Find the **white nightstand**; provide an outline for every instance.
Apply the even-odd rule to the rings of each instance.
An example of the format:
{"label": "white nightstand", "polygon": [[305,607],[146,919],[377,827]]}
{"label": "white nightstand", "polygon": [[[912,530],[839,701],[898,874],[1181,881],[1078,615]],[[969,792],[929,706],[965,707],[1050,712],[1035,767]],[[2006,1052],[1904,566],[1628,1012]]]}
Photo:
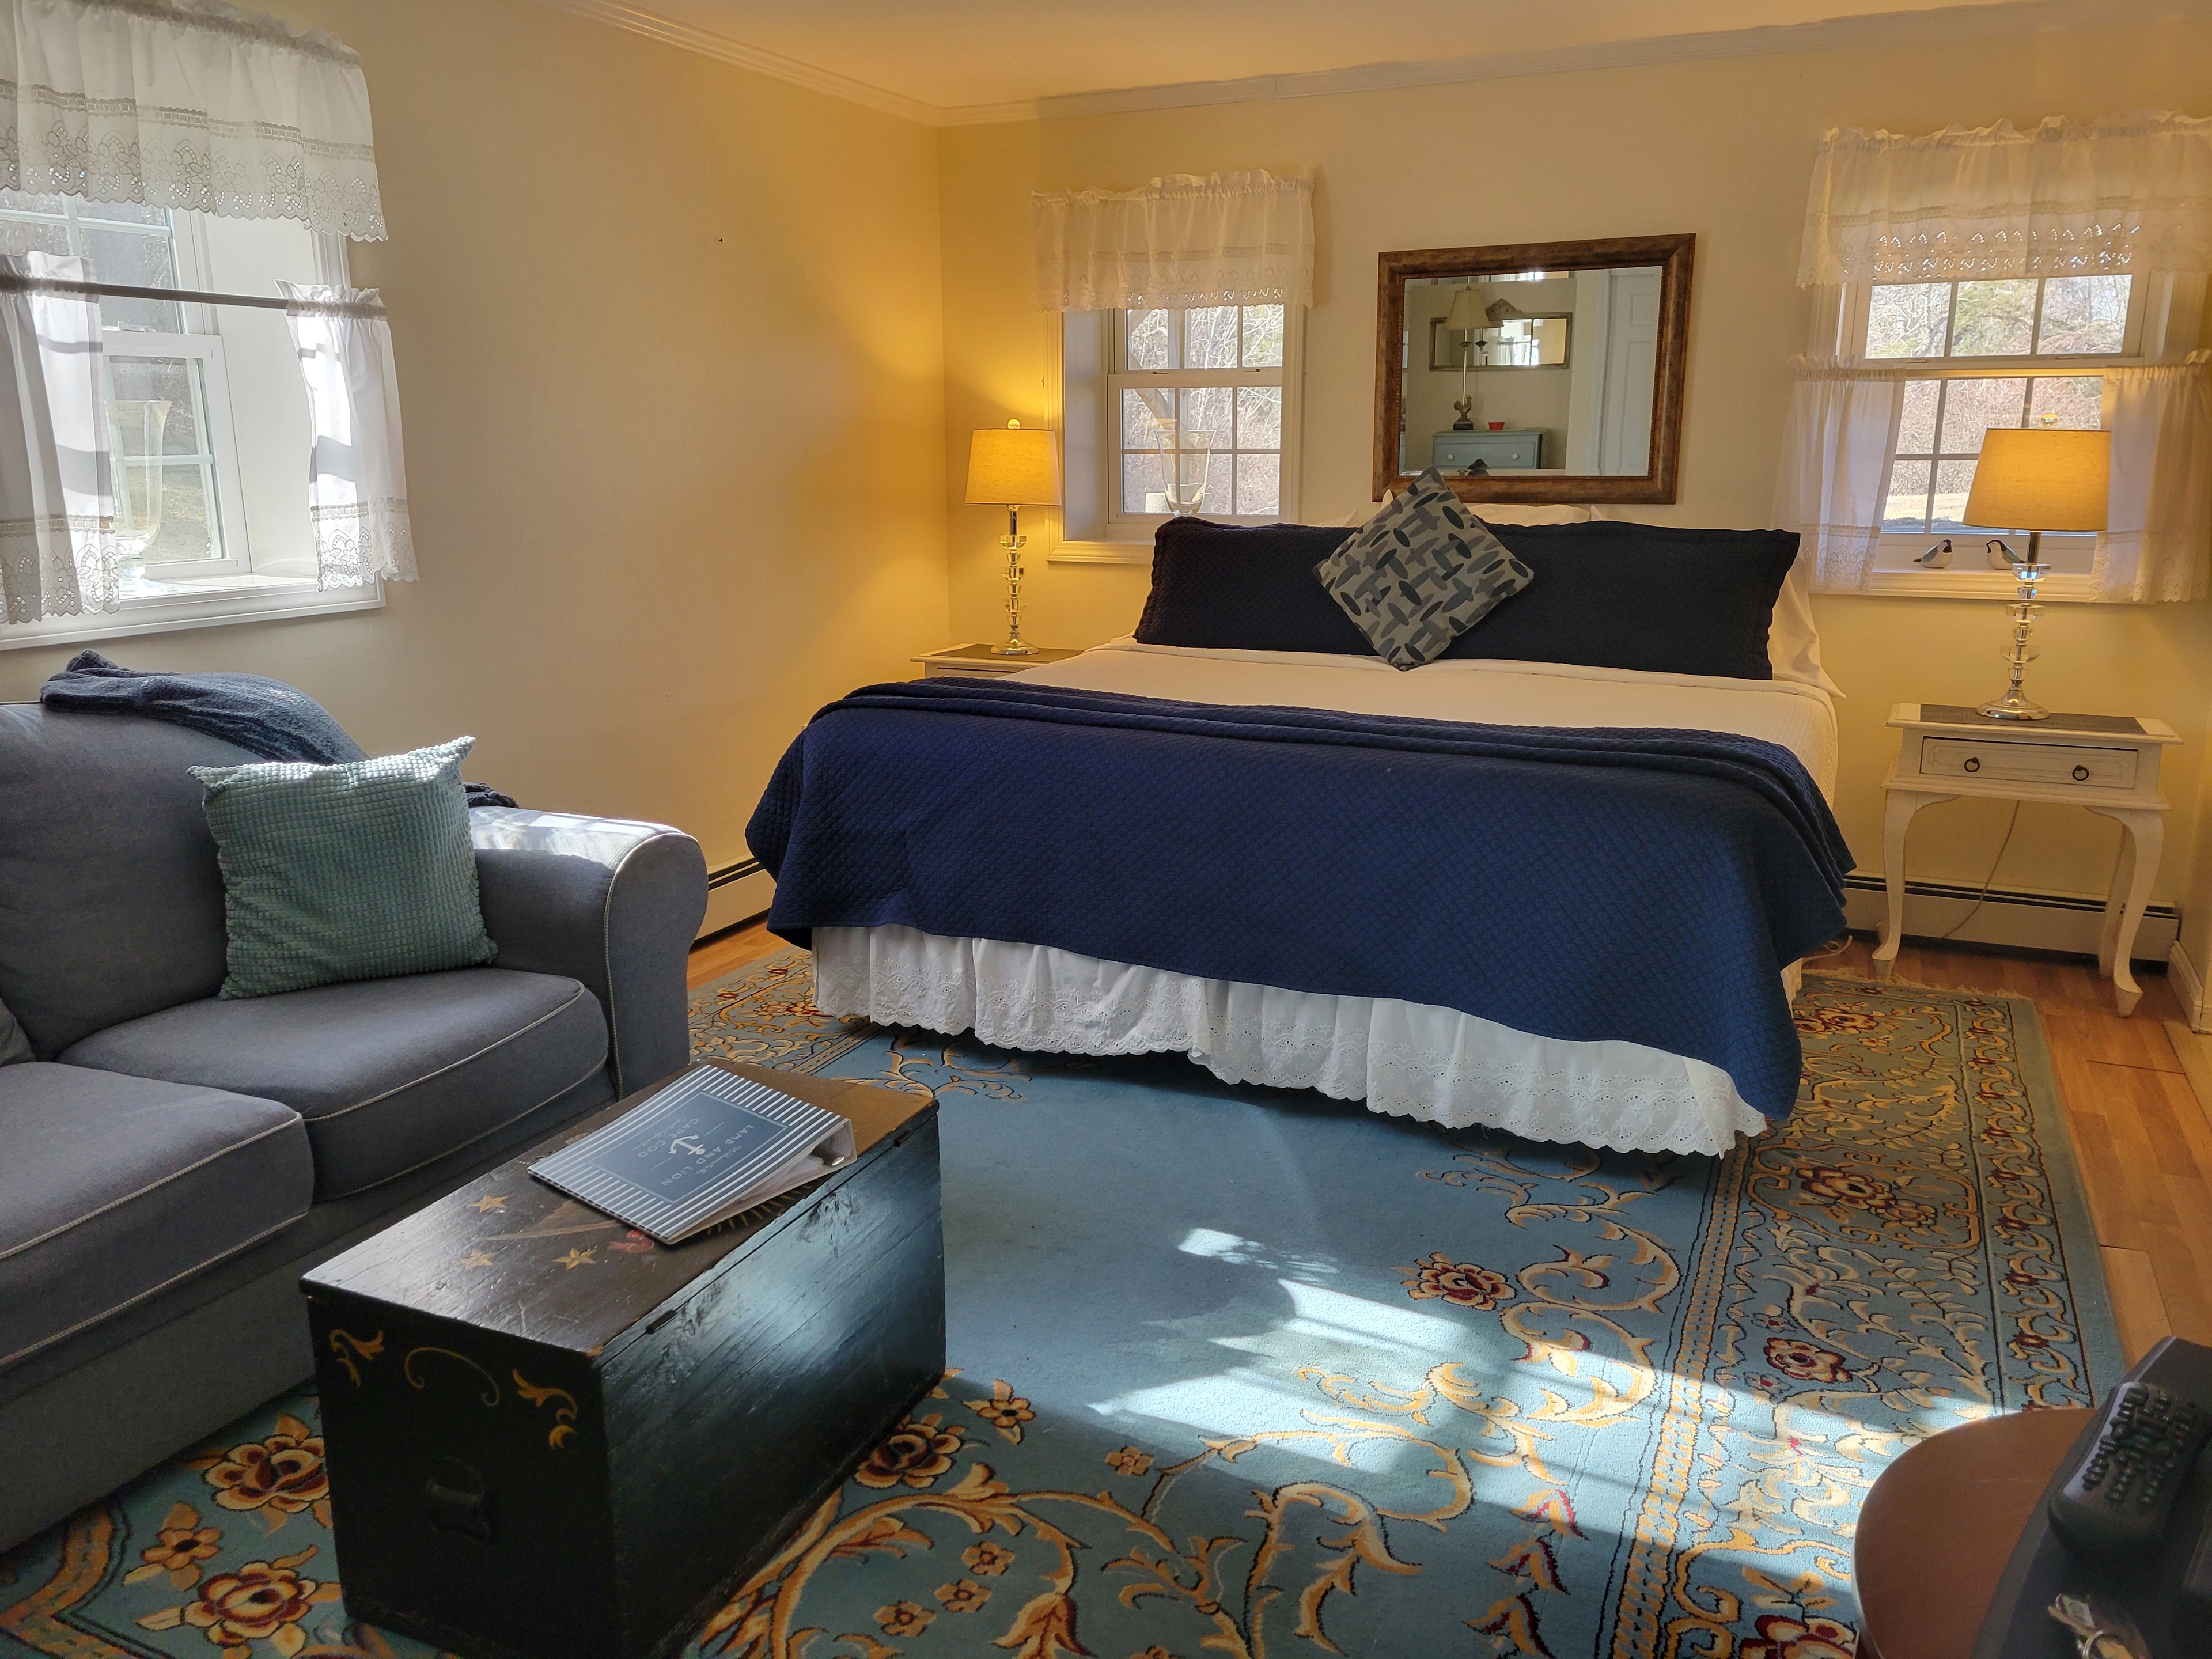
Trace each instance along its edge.
{"label": "white nightstand", "polygon": [[1038,647],[1022,656],[996,655],[991,644],[969,644],[915,656],[909,659],[924,666],[924,678],[950,676],[1002,676],[1080,654],[1076,649]]}
{"label": "white nightstand", "polygon": [[2130,954],[2160,859],[2166,800],[2158,789],[2162,747],[2181,741],[2164,722],[2136,717],[2057,714],[2035,722],[1994,720],[1963,706],[1899,703],[1887,724],[1901,731],[1899,755],[1885,782],[1884,860],[1887,908],[1874,961],[1877,975],[1889,974],[1899,947],[1905,891],[1905,845],[1910,821],[1922,807],[1964,796],[2080,805],[2118,822],[2127,833],[2106,908],[2099,951],[2100,972],[2114,981],[2118,1012],[2130,1015],[2142,994],[2130,970]]}

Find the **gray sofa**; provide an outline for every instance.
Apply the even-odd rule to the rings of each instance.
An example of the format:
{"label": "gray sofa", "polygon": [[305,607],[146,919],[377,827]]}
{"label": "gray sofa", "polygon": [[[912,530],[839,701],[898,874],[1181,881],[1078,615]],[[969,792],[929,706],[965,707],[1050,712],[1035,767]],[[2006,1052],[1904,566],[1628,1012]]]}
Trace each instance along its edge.
{"label": "gray sofa", "polygon": [[500,952],[492,966],[335,985],[248,1001],[216,999],[225,963],[222,883],[190,767],[255,759],[228,743],[151,719],[0,705],[0,1548],[19,1540],[312,1374],[301,1273],[587,1110],[678,1070],[687,1061],[685,958],[707,902],[704,859],[693,839],[664,827],[495,808],[471,812],[483,917]]}

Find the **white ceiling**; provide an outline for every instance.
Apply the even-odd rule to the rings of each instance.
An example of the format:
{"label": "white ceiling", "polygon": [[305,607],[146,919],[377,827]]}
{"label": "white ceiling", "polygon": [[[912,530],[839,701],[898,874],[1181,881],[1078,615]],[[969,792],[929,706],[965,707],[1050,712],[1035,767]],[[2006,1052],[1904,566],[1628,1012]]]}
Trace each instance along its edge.
{"label": "white ceiling", "polygon": [[923,118],[1006,118],[1042,101],[1129,88],[1158,88],[1271,76],[1311,76],[1379,65],[1459,64],[1470,77],[1652,56],[1707,55],[1684,48],[1755,51],[1784,45],[1777,33],[1819,37],[1920,22],[1944,33],[1975,33],[2127,13],[2201,12],[2194,0],[1977,0],[1935,8],[1917,0],[573,0],[550,3]]}

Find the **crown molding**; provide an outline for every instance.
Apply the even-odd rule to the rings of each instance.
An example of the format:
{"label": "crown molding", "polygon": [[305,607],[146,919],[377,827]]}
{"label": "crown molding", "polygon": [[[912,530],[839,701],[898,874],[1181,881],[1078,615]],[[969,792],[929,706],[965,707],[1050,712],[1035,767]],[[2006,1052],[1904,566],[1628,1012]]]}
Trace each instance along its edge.
{"label": "crown molding", "polygon": [[1901,45],[2060,30],[2093,24],[2105,27],[2212,17],[2212,0],[2008,0],[1778,25],[1428,61],[1379,63],[1327,70],[1060,94],[989,104],[939,106],[881,88],[616,0],[539,0],[542,3],[896,117],[940,129],[1304,98],[1741,57],[1888,48]]}
{"label": "crown molding", "polygon": [[555,9],[623,29],[671,46],[886,113],[927,125],[942,125],[945,112],[940,107],[685,23],[617,0],[539,0]]}

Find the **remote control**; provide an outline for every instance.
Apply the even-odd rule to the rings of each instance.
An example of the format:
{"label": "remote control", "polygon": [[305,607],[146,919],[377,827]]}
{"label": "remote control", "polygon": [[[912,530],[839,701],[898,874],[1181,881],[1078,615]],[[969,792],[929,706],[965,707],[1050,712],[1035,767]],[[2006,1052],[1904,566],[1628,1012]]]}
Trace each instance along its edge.
{"label": "remote control", "polygon": [[2107,1401],[2095,1443],[2051,1505],[2051,1523],[2076,1548],[2106,1554],[2155,1546],[2164,1534],[2171,1509],[2212,1428],[2212,1416],[2184,1397],[2160,1387],[2138,1382],[2125,1383]]}

